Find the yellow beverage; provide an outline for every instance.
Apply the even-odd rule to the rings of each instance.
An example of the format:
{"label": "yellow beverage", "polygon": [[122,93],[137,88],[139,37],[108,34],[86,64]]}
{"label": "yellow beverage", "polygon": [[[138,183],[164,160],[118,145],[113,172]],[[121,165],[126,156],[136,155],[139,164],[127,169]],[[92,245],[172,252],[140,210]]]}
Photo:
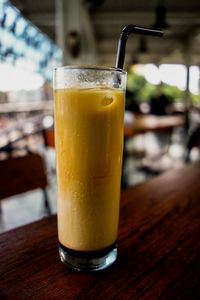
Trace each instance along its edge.
{"label": "yellow beverage", "polygon": [[103,249],[110,246],[116,241],[117,237],[119,213],[120,189],[122,157],[123,141],[124,109],[124,91],[118,89],[114,89],[103,87],[83,89],[74,88],[60,89],[55,89],[55,132],[57,175],[58,203],[58,230],[59,240],[62,245],[73,250],[80,251],[91,251]]}

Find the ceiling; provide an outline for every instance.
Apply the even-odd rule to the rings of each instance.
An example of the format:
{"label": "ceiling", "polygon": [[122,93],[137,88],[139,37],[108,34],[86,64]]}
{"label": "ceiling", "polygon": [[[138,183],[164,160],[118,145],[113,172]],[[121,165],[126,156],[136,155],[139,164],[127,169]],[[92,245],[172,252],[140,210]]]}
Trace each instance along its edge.
{"label": "ceiling", "polygon": [[[189,56],[189,63],[200,65],[200,0],[167,0],[163,1],[155,0],[148,1],[144,0],[88,0],[84,2],[90,9],[90,15],[96,41],[99,63],[104,64],[114,65],[116,54],[117,45],[120,33],[123,27],[128,24],[133,24],[151,27],[155,22],[155,10],[159,3],[163,3],[166,9],[166,21],[169,26],[162,40],[154,38],[148,38],[142,39],[138,36],[130,37],[127,45],[126,56],[126,65],[134,62],[147,63],[151,62],[156,63],[185,63]],[[42,31],[48,35],[51,39],[55,41],[55,0],[13,0],[9,1],[18,8],[24,15],[27,18]],[[186,58],[185,53],[189,53]]]}

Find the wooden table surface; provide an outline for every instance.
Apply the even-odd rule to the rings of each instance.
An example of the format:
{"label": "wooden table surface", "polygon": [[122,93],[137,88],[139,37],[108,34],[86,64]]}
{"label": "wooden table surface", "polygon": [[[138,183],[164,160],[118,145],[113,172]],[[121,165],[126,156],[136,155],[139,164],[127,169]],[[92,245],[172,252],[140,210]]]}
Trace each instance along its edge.
{"label": "wooden table surface", "polygon": [[170,130],[176,127],[182,126],[185,124],[185,120],[183,116],[160,116],[148,115],[134,114],[130,111],[126,111],[125,116],[124,133],[125,137],[129,137],[138,134],[149,132],[156,132]]}
{"label": "wooden table surface", "polygon": [[143,184],[123,191],[121,199],[121,211],[119,231],[119,254],[117,262],[109,269],[95,273],[81,273],[73,271],[60,262],[58,255],[57,242],[56,215],[2,234],[0,236],[1,253],[0,258],[0,299],[7,299],[129,299],[200,299],[200,183],[200,165],[196,164],[171,170],[160,176],[154,178]]}

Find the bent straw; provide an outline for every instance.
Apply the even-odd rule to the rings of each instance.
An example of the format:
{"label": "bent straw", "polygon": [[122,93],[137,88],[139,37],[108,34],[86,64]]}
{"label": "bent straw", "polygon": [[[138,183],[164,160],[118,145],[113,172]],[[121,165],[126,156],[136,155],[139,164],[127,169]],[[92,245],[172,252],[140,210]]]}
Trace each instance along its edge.
{"label": "bent straw", "polygon": [[118,45],[117,55],[116,62],[116,68],[123,69],[124,62],[125,56],[126,43],[128,39],[129,35],[129,34],[133,33],[138,34],[151,36],[162,37],[163,33],[162,31],[148,28],[143,27],[139,26],[131,25],[127,25],[129,26],[124,27],[121,33]]}

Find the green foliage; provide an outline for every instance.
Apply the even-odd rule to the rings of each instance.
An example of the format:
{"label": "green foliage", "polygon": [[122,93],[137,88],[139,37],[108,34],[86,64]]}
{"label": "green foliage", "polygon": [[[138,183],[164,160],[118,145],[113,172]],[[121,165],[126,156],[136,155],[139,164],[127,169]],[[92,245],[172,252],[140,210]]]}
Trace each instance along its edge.
{"label": "green foliage", "polygon": [[150,99],[156,95],[157,87],[156,85],[153,85],[147,82],[146,83],[143,89],[140,90],[138,96],[138,100],[143,101],[149,102]]}
{"label": "green foliage", "polygon": [[161,90],[164,95],[170,98],[174,101],[182,102],[184,98],[184,92],[179,89],[175,86],[171,86],[164,83],[162,84],[162,88]]}
{"label": "green foliage", "polygon": [[134,73],[136,72],[130,71],[128,72],[127,85],[127,90],[131,93],[133,97],[137,102],[142,101],[148,101],[155,92],[156,86],[153,85],[149,83],[145,80],[144,76]]}
{"label": "green foliage", "polygon": [[[144,76],[137,74],[131,69],[128,72],[127,86],[127,90],[132,94],[132,97],[135,101],[140,102],[146,101],[147,102],[154,96],[159,93],[162,93],[173,101],[176,102],[183,102],[184,100],[184,92],[179,89],[180,88],[163,83],[159,85],[154,85],[149,83],[145,80]],[[193,104],[199,104],[200,102],[200,97],[192,94],[190,94]]]}
{"label": "green foliage", "polygon": [[190,94],[191,100],[193,105],[199,105],[200,103],[200,95],[198,95]]}
{"label": "green foliage", "polygon": [[133,94],[138,94],[141,89],[145,87],[146,83],[146,81],[144,77],[144,76],[134,73],[136,72],[130,71],[128,73],[127,84],[127,88],[129,91],[135,93]]}

